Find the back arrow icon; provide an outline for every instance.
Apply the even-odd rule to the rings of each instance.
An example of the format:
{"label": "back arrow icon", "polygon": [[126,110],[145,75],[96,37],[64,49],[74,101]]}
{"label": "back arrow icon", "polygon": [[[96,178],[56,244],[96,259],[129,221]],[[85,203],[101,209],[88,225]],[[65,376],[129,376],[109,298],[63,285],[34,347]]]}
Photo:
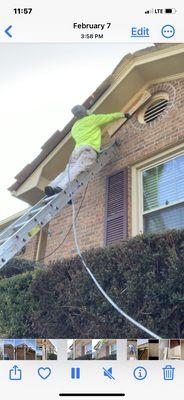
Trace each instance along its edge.
{"label": "back arrow icon", "polygon": [[12,35],[9,31],[11,30],[12,26],[11,24],[10,26],[8,26],[4,32],[11,38],[12,38]]}

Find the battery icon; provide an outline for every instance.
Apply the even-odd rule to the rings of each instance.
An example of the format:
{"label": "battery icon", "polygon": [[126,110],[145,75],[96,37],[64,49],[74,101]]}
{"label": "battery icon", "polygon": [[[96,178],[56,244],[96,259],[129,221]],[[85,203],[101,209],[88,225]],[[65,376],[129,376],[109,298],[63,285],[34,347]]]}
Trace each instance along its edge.
{"label": "battery icon", "polygon": [[174,14],[178,11],[174,8],[167,8],[166,10],[165,8],[165,13],[168,14]]}

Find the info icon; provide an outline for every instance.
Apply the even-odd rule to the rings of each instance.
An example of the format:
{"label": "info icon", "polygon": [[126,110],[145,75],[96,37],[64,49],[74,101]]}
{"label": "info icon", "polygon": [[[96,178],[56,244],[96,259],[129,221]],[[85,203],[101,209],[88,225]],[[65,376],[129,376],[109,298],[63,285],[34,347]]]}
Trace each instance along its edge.
{"label": "info icon", "polygon": [[144,367],[140,366],[138,366],[138,367],[134,369],[133,374],[135,378],[135,379],[140,380],[140,381],[145,379],[147,376],[147,371]]}

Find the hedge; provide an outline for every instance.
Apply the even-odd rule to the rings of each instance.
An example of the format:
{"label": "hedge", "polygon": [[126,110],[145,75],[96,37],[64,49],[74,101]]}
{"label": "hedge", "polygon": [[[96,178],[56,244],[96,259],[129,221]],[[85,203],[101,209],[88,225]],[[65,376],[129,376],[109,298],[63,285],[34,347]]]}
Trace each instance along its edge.
{"label": "hedge", "polygon": [[9,278],[9,277],[23,273],[24,273],[27,271],[33,271],[35,268],[35,262],[26,260],[21,260],[14,258],[11,260],[4,266],[0,269],[0,279],[3,278]]}
{"label": "hedge", "polygon": [[[86,338],[107,338],[146,337],[148,336],[126,321],[107,302],[95,286],[81,264],[81,259],[77,256],[63,261],[58,260],[45,269],[28,272],[0,280],[0,337],[17,337]],[[104,289],[121,308],[141,323],[162,337],[184,337],[184,230],[177,231],[173,230],[162,234],[141,235],[123,242],[119,245],[91,250],[83,254],[88,265]]]}

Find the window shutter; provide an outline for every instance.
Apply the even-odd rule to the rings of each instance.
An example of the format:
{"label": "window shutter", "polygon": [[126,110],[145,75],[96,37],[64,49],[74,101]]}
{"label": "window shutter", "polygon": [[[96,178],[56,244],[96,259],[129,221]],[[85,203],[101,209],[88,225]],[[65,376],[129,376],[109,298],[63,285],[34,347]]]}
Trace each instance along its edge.
{"label": "window shutter", "polygon": [[107,178],[106,190],[105,225],[105,245],[113,244],[127,237],[128,231],[128,217],[127,219],[128,213],[128,172],[127,168],[126,168],[108,177]]}

